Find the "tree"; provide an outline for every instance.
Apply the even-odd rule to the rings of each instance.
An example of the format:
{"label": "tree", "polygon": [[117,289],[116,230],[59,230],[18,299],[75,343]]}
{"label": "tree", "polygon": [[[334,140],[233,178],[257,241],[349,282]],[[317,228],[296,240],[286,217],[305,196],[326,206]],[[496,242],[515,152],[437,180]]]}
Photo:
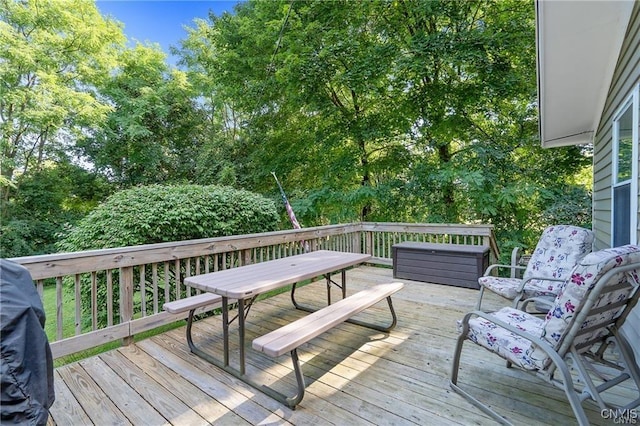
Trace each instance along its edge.
{"label": "tree", "polygon": [[3,204],[2,219],[0,226],[0,257],[12,257],[54,253],[59,235],[69,226],[89,213],[109,192],[109,186],[105,179],[68,162],[55,163],[48,161],[43,164],[40,169],[33,169],[17,177],[16,183],[20,190],[13,192],[8,201]]}
{"label": "tree", "polygon": [[249,2],[238,7],[236,16],[212,17],[210,27],[200,22],[183,45],[183,55],[193,74],[205,73],[209,91],[245,120],[231,149],[239,163],[237,167],[243,183],[259,191],[266,191],[274,186],[268,174],[275,169],[298,188],[306,188],[307,207],[302,213],[316,216],[316,221],[336,221],[370,217],[376,197],[377,179],[394,174],[406,160],[398,161],[405,152],[401,142],[405,137],[397,131],[397,115],[389,115],[394,107],[385,90],[391,52],[378,44],[379,34],[369,29],[373,16],[368,2]]}
{"label": "tree", "polygon": [[102,127],[80,141],[79,145],[98,170],[122,187],[144,184],[168,182],[194,181],[198,155],[201,149],[204,117],[200,112],[193,97],[191,87],[182,71],[168,69],[165,54],[155,46],[145,46],[138,44],[134,48],[123,51],[119,58],[119,66],[100,88],[102,94],[113,107]]}
{"label": "tree", "polygon": [[79,0],[36,2],[0,0],[0,75],[2,82],[0,89],[0,165],[3,185],[1,201],[6,202],[10,193],[8,183],[14,180],[16,168],[25,173],[32,167],[39,167],[47,159],[56,158],[56,152],[67,148],[71,141],[86,129],[98,126],[105,118],[111,106],[96,92],[95,87],[108,76],[109,71],[114,64],[114,51],[122,46],[124,39],[121,29],[115,22],[103,19],[93,3]]}
{"label": "tree", "polygon": [[496,224],[498,234],[517,241],[537,233],[543,219],[542,212],[568,178],[590,161],[577,147],[542,151],[537,140],[537,121],[535,65],[535,20],[533,3],[515,0],[493,1],[446,1],[401,0],[360,2],[340,1],[249,1],[239,6],[236,14],[212,18],[191,31],[182,51],[191,76],[207,83],[207,91],[241,119],[234,138],[223,146],[229,157],[234,159],[241,183],[258,191],[269,192],[271,170],[278,171],[303,222],[318,223],[359,219],[466,223],[480,221]]}

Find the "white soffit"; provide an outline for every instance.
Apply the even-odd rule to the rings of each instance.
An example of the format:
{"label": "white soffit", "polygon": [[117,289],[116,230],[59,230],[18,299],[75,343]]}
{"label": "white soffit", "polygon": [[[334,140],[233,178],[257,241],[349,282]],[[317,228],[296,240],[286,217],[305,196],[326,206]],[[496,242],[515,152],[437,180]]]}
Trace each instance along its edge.
{"label": "white soffit", "polygon": [[582,0],[576,1],[536,0],[536,28],[540,138],[543,147],[552,147],[591,143],[598,125],[634,4],[634,0]]}

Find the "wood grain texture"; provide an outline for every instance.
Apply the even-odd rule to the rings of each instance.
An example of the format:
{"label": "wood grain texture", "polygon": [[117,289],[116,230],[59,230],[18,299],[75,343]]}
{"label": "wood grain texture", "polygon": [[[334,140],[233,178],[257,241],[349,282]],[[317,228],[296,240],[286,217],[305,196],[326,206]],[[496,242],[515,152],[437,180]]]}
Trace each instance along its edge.
{"label": "wood grain texture", "polygon": [[[456,321],[475,306],[477,290],[405,281],[405,287],[392,297],[398,317],[398,326],[388,334],[346,323],[337,326],[301,346],[298,350],[307,384],[306,396],[296,410],[291,410],[255,389],[190,353],[185,340],[185,328],[179,328],[89,359],[56,369],[56,400],[51,410],[51,424],[65,425],[86,424],[189,424],[208,423],[217,425],[268,424],[314,425],[495,425],[493,421],[448,388],[450,364],[457,335]],[[501,359],[478,347],[465,345],[459,379],[517,425],[576,424],[563,391],[517,369],[507,369]],[[247,342],[308,314],[293,309],[287,293],[255,303],[247,319]],[[289,356],[272,358],[248,348],[247,374],[275,389],[289,393],[297,388]],[[386,268],[358,267],[347,272],[348,295],[376,284],[393,281],[392,271]],[[222,343],[220,318],[216,316],[195,322],[193,332],[194,340],[206,350],[221,354]],[[296,293],[299,303],[322,305],[325,301],[325,281],[320,281],[300,288]],[[357,315],[362,319],[384,321],[388,318],[388,309],[382,302]],[[598,407],[588,401],[585,405],[591,425],[610,424],[600,416]],[[231,364],[238,356],[236,325],[231,324]],[[146,422],[139,423],[129,407],[120,406],[123,399],[133,401]],[[619,389],[609,397],[618,398],[629,394],[629,390]],[[497,297],[488,299],[487,303],[500,303]]]}

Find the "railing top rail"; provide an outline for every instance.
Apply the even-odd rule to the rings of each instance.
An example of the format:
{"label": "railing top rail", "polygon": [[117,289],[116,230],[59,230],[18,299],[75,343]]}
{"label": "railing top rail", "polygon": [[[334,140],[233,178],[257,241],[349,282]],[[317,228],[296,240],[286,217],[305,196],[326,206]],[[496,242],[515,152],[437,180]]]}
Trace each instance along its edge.
{"label": "railing top rail", "polygon": [[449,233],[454,234],[458,233],[468,235],[491,236],[493,232],[494,226],[489,224],[428,224],[424,223],[374,222],[361,222],[362,229],[366,231],[427,231],[430,233]]}
{"label": "railing top rail", "polygon": [[469,225],[450,224],[386,223],[364,222],[346,224],[330,225],[243,235],[226,236],[194,240],[179,241],[124,247],[12,258],[11,260],[26,266],[30,271],[34,279],[40,279],[110,269],[181,259],[196,256],[211,255],[233,251],[250,249],[292,242],[345,234],[362,231],[385,232],[408,232],[453,234],[488,237],[492,252],[498,253],[492,225],[473,224]]}
{"label": "railing top rail", "polygon": [[123,247],[22,257],[9,259],[28,267],[34,280],[57,276],[138,265],[147,263],[168,261],[198,255],[208,255],[303,240],[347,233],[361,230],[361,224],[353,224],[329,225],[299,229],[276,231],[252,234],[228,236]]}

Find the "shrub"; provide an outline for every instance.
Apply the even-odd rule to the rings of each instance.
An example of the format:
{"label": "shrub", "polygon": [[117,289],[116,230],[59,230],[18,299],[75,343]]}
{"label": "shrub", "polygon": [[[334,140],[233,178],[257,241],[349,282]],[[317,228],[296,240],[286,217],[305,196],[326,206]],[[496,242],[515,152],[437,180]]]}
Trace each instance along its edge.
{"label": "shrub", "polygon": [[[114,194],[78,223],[57,246],[64,251],[77,251],[175,241],[261,232],[277,230],[278,215],[273,201],[251,192],[220,186],[203,186],[193,185],[163,186],[155,185],[125,190]],[[91,280],[86,276],[81,282],[81,293],[83,317],[83,325],[88,328],[91,324]],[[98,314],[98,326],[104,326],[107,322],[106,304],[107,299],[104,273],[97,276],[99,282],[97,298]],[[118,288],[114,284],[113,305],[114,318],[118,315]],[[117,270],[112,278],[114,283],[118,282]],[[68,288],[73,289],[74,283],[69,281]],[[148,286],[152,277],[147,276],[146,281]],[[135,291],[140,291],[137,279]],[[164,292],[158,292],[161,300]]]}
{"label": "shrub", "polygon": [[57,246],[63,251],[74,251],[129,246],[154,243],[263,232],[277,229],[278,215],[273,201],[251,192],[220,186],[209,186],[189,185],[167,186],[154,185],[124,190],[114,194],[77,224]]}

